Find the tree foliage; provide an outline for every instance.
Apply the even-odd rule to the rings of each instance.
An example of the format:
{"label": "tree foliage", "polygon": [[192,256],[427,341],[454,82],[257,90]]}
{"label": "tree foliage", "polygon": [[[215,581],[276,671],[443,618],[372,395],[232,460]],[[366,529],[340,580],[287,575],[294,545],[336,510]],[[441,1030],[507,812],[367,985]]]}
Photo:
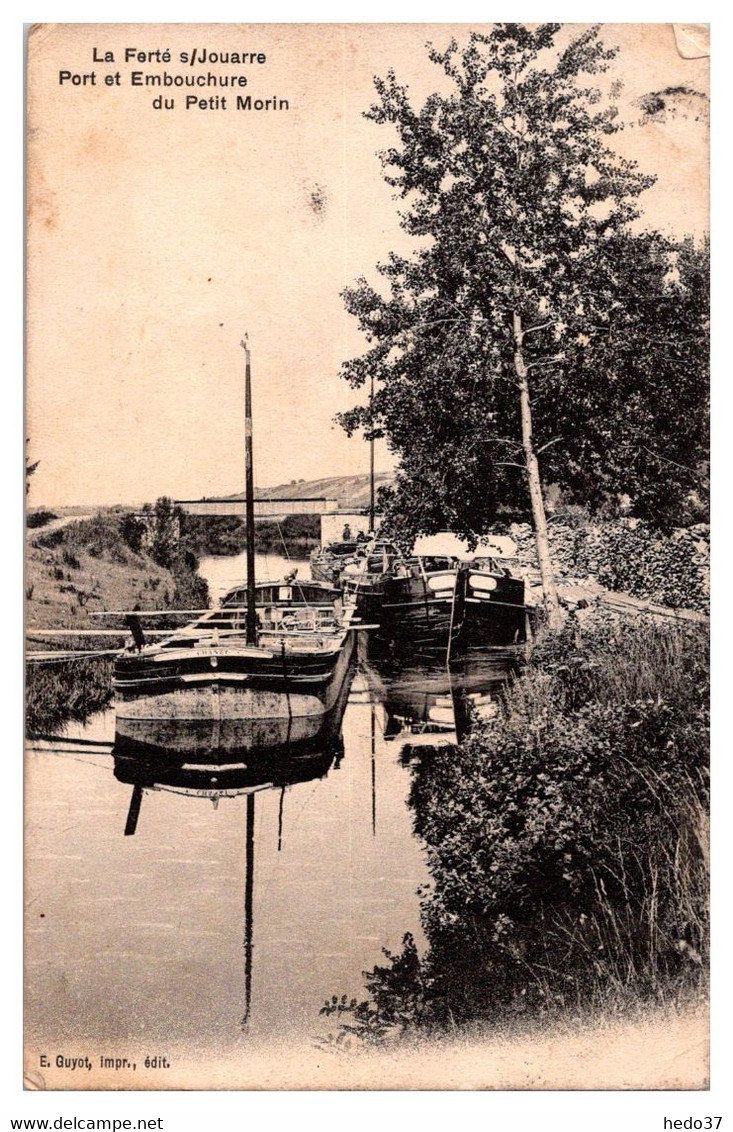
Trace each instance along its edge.
{"label": "tree foliage", "polygon": [[552,412],[556,428],[564,434],[562,450],[547,450],[547,475],[563,485],[573,499],[598,507],[623,494],[631,499],[633,513],[667,529],[706,517],[709,428],[708,403],[709,296],[708,291],[709,248],[706,242],[697,247],[689,238],[677,244],[654,233],[619,240],[616,299],[605,332],[594,335],[566,380],[549,383],[537,412]]}
{"label": "tree foliage", "polygon": [[[30,489],[30,479],[37,469],[39,465],[40,461],[31,462],[29,461],[26,447],[25,468],[25,490],[27,495]],[[26,439],[26,446],[29,444],[29,439]]]}
{"label": "tree foliage", "polygon": [[[531,397],[534,444],[545,480],[554,478],[578,500],[596,504],[614,493],[629,492],[641,514],[660,512],[660,480],[669,486],[670,459],[688,469],[673,484],[688,491],[699,466],[705,386],[698,355],[705,335],[705,258],[688,243],[677,246],[657,235],[632,235],[632,224],[640,217],[638,198],[654,181],[612,150],[610,140],[622,126],[614,100],[617,88],[602,77],[616,54],[591,26],[560,46],[560,25],[502,24],[488,34],[472,33],[462,50],[453,40],[444,52],[430,47],[430,58],[443,70],[446,93],[434,93],[416,110],[393,71],[375,81],[379,100],[365,116],[394,132],[397,142],[380,154],[386,179],[404,203],[400,223],[416,244],[411,257],[392,254],[378,266],[379,286],[362,278],[344,292],[345,304],[367,338],[367,352],[344,363],[343,376],[356,389],[375,378],[376,391],[370,403],[341,414],[343,427],[385,437],[400,461],[395,491],[386,500],[390,513],[413,531],[449,526],[470,537],[483,530],[502,507],[527,507],[527,467],[521,441],[519,389],[523,372]],[[689,415],[680,430],[674,412],[680,381]],[[660,425],[665,452],[657,452]]]}

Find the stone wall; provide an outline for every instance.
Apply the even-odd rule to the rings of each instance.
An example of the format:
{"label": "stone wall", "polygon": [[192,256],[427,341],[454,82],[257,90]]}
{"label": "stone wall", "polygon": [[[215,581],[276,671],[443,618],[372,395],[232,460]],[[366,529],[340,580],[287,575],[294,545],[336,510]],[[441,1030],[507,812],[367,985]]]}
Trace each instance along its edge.
{"label": "stone wall", "polygon": [[[655,530],[642,520],[628,518],[605,522],[572,524],[556,518],[550,521],[550,538],[553,561],[558,579],[578,581],[593,579],[607,589],[629,593],[636,597],[676,608],[686,608],[707,612],[709,607],[709,527],[704,524],[679,529],[666,536]],[[509,532],[517,544],[519,564],[531,574],[536,570],[536,555],[533,532],[528,524],[514,524]]]}

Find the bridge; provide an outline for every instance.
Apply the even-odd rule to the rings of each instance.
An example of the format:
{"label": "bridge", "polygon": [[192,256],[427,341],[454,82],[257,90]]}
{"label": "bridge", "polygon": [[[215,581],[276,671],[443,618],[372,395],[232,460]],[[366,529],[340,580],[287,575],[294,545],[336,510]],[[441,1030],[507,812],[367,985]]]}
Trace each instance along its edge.
{"label": "bridge", "polygon": [[[273,498],[261,497],[254,500],[254,519],[278,518],[290,515],[321,515],[321,545],[341,539],[347,526],[353,537],[359,530],[365,533],[370,529],[369,513],[365,510],[341,510],[338,499],[322,497],[287,498]],[[219,498],[205,498],[198,500],[177,500],[173,502],[184,512],[191,515],[210,516],[223,515],[245,517],[245,499]]]}
{"label": "bridge", "polygon": [[[291,498],[275,498],[259,497],[254,500],[254,519],[276,518],[291,515],[323,515],[336,512],[339,508],[337,499],[321,497]],[[245,516],[245,499],[219,498],[205,498],[198,500],[175,500],[174,504],[187,514],[205,516]]]}

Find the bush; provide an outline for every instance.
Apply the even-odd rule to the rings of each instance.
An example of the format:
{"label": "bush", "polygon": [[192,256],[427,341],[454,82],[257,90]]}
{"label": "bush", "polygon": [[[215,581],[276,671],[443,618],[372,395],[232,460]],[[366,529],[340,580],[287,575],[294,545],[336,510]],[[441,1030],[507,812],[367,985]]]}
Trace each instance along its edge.
{"label": "bush", "polygon": [[146,533],[146,526],[144,521],[137,515],[131,513],[124,516],[121,525],[121,534],[124,541],[129,548],[136,554],[141,553],[143,546]]}
{"label": "bush", "polygon": [[580,572],[595,573],[599,582],[610,589],[622,591],[675,608],[691,608],[704,611],[708,608],[709,599],[707,575],[708,545],[707,527],[676,531],[672,536],[664,535],[639,520],[625,520],[590,529],[577,546],[577,564]]}
{"label": "bush", "polygon": [[171,599],[165,603],[176,609],[191,609],[208,608],[209,602],[209,592],[207,582],[194,571],[189,564],[178,561],[171,564],[175,582],[175,589]]}
{"label": "bush", "polygon": [[[703,953],[706,945],[704,856],[694,837],[706,795],[699,736],[682,704],[658,697],[613,703],[610,697],[585,694],[599,680],[598,671],[581,660],[549,682],[545,674],[534,670],[509,695],[502,725],[482,728],[447,761],[444,753],[414,785],[415,824],[428,843],[435,890],[424,914],[436,995],[455,1019],[492,1018],[502,1013],[592,1001],[622,1000],[627,992],[646,997],[696,980],[700,971],[688,958]],[[682,859],[694,882],[686,887],[678,865]]]}
{"label": "bush", "polygon": [[52,521],[58,518],[56,514],[47,510],[42,510],[27,514],[26,524],[29,529],[36,529],[47,525]]}
{"label": "bush", "polygon": [[[549,531],[552,557],[558,576],[593,577],[608,589],[627,592],[636,597],[676,608],[689,608],[707,612],[709,605],[709,528],[703,524],[666,535],[642,520],[620,518],[613,521],[589,523],[580,508],[565,507],[551,523]],[[513,526],[510,533],[517,542],[520,557],[534,565],[536,558],[532,532],[527,523]]]}
{"label": "bush", "polygon": [[80,565],[78,556],[84,552],[96,557],[121,562],[128,561],[128,552],[122,537],[121,528],[125,513],[114,510],[102,512],[91,518],[76,521],[40,537],[36,541],[36,545],[51,549],[63,546],[63,560],[76,568]]}
{"label": "bush", "polygon": [[[479,725],[459,747],[430,747],[414,769],[410,800],[417,832],[426,841],[432,884],[421,905],[429,949],[420,961],[421,1027],[501,1020],[512,1014],[552,1012],[591,1005],[617,1009],[636,1001],[676,998],[701,985],[706,973],[708,937],[707,776],[708,686],[707,637],[698,626],[596,623],[582,632],[572,618],[561,635],[541,640],[524,675],[507,687],[499,718]],[[396,1018],[403,992],[394,961],[370,975],[371,1007],[380,1003],[374,988],[394,999],[389,1008]],[[413,970],[408,998],[414,1000],[415,975]]]}

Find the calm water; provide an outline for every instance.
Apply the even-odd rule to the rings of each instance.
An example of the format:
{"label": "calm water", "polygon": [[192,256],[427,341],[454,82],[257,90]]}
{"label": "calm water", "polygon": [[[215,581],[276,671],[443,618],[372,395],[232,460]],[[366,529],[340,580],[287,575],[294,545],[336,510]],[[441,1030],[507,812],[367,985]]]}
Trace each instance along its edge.
{"label": "calm water", "polygon": [[[440,661],[433,666],[362,662],[355,669],[343,715],[342,744],[279,778],[265,774],[255,793],[227,792],[208,783],[206,792],[172,783],[144,782],[134,836],[123,835],[136,786],[113,772],[114,710],[99,714],[83,726],[69,726],[61,737],[35,744],[27,759],[27,1045],[34,1051],[142,1050],[169,1055],[194,1048],[211,1056],[272,1045],[308,1045],[335,1025],[319,1017],[319,1007],[333,994],[364,997],[362,973],[383,960],[383,947],[396,952],[408,930],[422,943],[417,887],[429,880],[421,844],[413,835],[408,799],[411,775],[405,747],[455,738],[468,695],[481,714],[495,711],[491,685],[506,671],[506,658],[473,656],[450,675]],[[219,558],[201,564],[215,599],[244,575],[238,558]],[[281,576],[285,563],[272,557],[258,563],[259,578]]]}
{"label": "calm water", "polygon": [[[241,583],[246,577],[246,557],[244,553],[236,556],[214,556],[202,558],[198,571],[208,582],[212,603],[216,603],[230,587]],[[258,581],[276,581],[295,566],[298,570],[298,578],[310,578],[310,565],[307,560],[291,559],[276,554],[257,554],[256,559],[256,573]]]}

